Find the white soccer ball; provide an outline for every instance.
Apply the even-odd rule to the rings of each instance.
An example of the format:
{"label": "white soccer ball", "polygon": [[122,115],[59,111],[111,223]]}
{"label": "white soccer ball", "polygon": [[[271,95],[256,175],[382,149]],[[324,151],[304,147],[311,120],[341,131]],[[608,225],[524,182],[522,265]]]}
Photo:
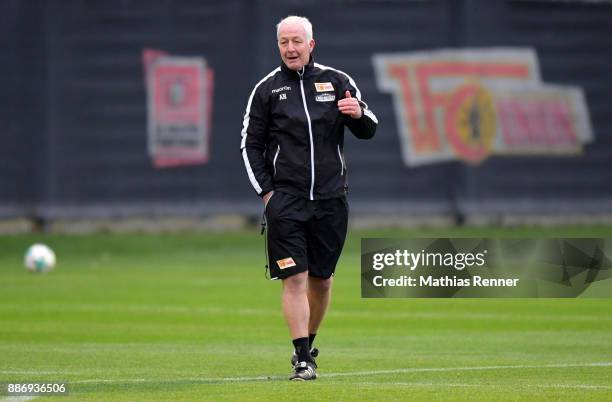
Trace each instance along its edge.
{"label": "white soccer ball", "polygon": [[24,258],[24,264],[26,269],[31,272],[47,272],[53,269],[56,263],[56,256],[52,249],[43,244],[34,244],[28,248]]}

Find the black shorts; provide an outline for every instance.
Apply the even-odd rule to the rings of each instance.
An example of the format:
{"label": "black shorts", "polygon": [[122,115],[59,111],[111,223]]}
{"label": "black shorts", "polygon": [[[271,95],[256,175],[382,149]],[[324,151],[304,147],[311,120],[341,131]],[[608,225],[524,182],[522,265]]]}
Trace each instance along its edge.
{"label": "black shorts", "polygon": [[265,215],[267,223],[267,240],[268,264],[270,271],[270,279],[282,279],[307,270],[310,276],[327,279],[333,275],[346,238],[348,218],[348,205],[346,197],[335,198],[313,201],[282,192],[275,191],[265,207]]}

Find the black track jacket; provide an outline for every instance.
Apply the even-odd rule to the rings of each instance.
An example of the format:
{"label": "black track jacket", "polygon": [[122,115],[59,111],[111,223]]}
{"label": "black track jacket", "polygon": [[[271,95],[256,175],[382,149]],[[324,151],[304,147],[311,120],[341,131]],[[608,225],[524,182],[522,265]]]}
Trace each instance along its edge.
{"label": "black track jacket", "polygon": [[[339,197],[347,192],[346,165],[343,154],[344,136],[344,126],[348,127],[357,138],[368,139],[374,136],[378,120],[361,99],[361,94],[352,78],[338,70],[315,63],[311,60],[298,72],[288,69],[284,63],[258,82],[249,97],[243,122],[241,152],[250,182],[260,197],[271,191],[277,190],[313,200]],[[343,98],[347,89],[352,97],[356,97],[362,106],[362,117],[357,119],[341,114],[337,106],[337,101]]]}

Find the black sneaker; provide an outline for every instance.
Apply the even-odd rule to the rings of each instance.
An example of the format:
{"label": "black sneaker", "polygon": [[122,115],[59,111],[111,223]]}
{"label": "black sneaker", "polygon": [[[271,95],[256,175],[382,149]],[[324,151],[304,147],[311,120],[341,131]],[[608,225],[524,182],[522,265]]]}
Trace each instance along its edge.
{"label": "black sneaker", "polygon": [[298,363],[294,367],[294,371],[289,378],[289,380],[296,381],[304,381],[313,380],[317,378],[316,369],[316,364],[313,362],[307,362],[303,361]]}
{"label": "black sneaker", "polygon": [[[291,366],[294,367],[298,362],[298,356],[294,349],[291,360]],[[313,359],[317,357],[319,353],[319,350],[316,348],[314,348],[310,350],[311,357],[313,358]]]}

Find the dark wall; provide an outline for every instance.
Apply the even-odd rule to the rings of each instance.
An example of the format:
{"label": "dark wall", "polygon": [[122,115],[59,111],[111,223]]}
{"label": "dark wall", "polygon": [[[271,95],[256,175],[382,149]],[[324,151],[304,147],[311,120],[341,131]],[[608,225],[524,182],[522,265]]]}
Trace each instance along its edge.
{"label": "dark wall", "polygon": [[45,128],[46,116],[45,97],[47,93],[44,31],[45,17],[39,4],[33,3],[26,6],[18,0],[0,1],[0,72],[0,160],[0,216],[30,214],[44,193],[44,181],[42,177],[45,164]]}
{"label": "dark wall", "polygon": [[[404,1],[290,1],[113,0],[103,1],[83,0],[5,0],[0,3],[1,79],[0,216],[86,217],[229,212],[256,213],[260,207],[244,171],[239,152],[240,131],[247,98],[256,81],[276,67],[279,61],[275,41],[275,24],[288,14],[307,15],[313,23],[317,42],[315,60],[351,73],[380,122],[376,138],[366,144],[350,138],[345,149],[350,171],[351,201],[356,212],[421,213],[534,213],[609,212],[612,208],[612,80],[609,76],[612,64],[612,4],[474,0]],[[476,167],[454,162],[408,168],[403,164],[391,96],[377,89],[371,58],[373,53],[442,48],[524,46],[536,48],[544,82],[581,86],[586,92],[595,138],[581,156],[555,157],[492,157]],[[144,48],[160,49],[176,55],[205,57],[215,74],[210,161],[206,165],[155,169],[147,153],[147,112],[141,53]]]}

